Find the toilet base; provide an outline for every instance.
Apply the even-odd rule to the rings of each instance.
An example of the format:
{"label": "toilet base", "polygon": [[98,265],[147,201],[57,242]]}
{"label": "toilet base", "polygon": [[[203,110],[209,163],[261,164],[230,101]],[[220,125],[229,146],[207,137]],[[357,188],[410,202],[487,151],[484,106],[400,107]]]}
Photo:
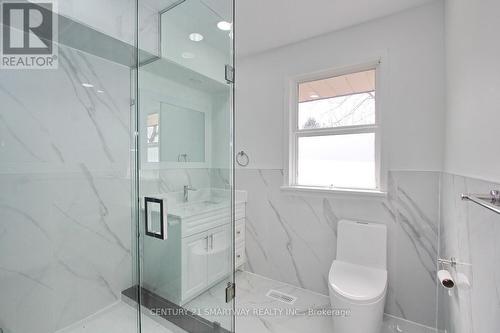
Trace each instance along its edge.
{"label": "toilet base", "polygon": [[[333,316],[333,333],[380,333],[382,325],[385,302],[385,295],[373,303],[363,304],[358,304],[351,302],[345,298],[330,290],[330,297],[333,310],[347,310],[350,312],[345,316]],[[343,311],[339,311],[340,314]]]}

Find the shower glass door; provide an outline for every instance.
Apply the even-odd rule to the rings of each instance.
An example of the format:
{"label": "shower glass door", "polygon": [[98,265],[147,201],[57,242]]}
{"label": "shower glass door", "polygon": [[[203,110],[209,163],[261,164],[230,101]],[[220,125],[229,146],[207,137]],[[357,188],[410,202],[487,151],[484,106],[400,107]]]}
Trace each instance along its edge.
{"label": "shower glass door", "polygon": [[[137,73],[137,180],[139,232],[140,284],[139,292],[144,316],[150,316],[167,326],[175,325],[189,332],[225,332],[234,331],[232,291],[234,287],[233,196],[232,128],[233,120],[233,36],[232,32],[233,8],[232,0],[187,0],[183,1],[165,1],[149,15],[150,7],[143,7],[139,1],[139,65]],[[156,40],[150,36],[148,25],[153,30],[157,27]],[[143,324],[142,331],[148,332]]]}
{"label": "shower glass door", "polygon": [[0,5],[0,58],[5,59],[0,66],[0,333],[17,333],[136,332],[138,318],[137,308],[121,302],[122,291],[137,283],[133,262],[135,236],[131,214],[130,150],[131,146],[131,70],[135,68],[135,27],[136,7],[134,1],[72,1],[68,0],[20,1],[1,0]]}

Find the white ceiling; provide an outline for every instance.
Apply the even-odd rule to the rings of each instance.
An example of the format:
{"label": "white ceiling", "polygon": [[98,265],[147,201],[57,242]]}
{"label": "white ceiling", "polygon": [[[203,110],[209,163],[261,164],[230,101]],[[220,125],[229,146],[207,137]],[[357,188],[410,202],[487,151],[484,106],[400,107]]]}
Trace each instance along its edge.
{"label": "white ceiling", "polygon": [[[232,15],[232,11],[231,0],[188,0],[182,5],[184,6],[188,5],[197,6],[201,4],[211,9],[215,13],[221,17],[228,19]],[[180,0],[139,0],[141,5],[142,4],[154,10],[159,11],[163,10],[171,6],[176,3],[180,3]],[[236,0],[234,1],[240,1]]]}
{"label": "white ceiling", "polygon": [[177,0],[140,0],[139,3],[147,6],[148,7],[157,11],[159,11],[166,8],[175,3],[176,3]]}
{"label": "white ceiling", "polygon": [[236,0],[236,49],[238,55],[243,56],[278,47],[322,34],[358,24],[430,2],[435,0]]}

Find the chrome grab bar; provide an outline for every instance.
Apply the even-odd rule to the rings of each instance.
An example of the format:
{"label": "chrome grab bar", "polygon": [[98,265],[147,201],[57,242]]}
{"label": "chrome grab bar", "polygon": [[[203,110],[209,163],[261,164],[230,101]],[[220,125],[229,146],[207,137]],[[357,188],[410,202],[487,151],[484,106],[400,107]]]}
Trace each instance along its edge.
{"label": "chrome grab bar", "polygon": [[467,194],[462,194],[461,197],[462,200],[467,200],[475,203],[496,213],[500,215],[500,190],[491,190],[489,195]]}

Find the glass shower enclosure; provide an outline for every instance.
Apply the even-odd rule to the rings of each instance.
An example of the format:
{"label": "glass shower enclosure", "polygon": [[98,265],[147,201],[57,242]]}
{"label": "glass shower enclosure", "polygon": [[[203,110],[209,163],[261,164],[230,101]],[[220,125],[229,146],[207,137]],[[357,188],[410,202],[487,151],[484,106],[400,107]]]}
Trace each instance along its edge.
{"label": "glass shower enclosure", "polygon": [[[137,75],[138,166],[137,170],[140,230],[140,293],[143,305],[148,309],[183,328],[194,332],[217,331],[232,331],[234,326],[232,317],[234,280],[233,201],[232,149],[233,67],[232,3],[228,1],[187,0],[176,2],[161,10],[158,19],[158,54],[140,53]],[[178,315],[188,310],[189,315]]]}
{"label": "glass shower enclosure", "polygon": [[233,0],[46,0],[42,1],[4,0],[0,2],[1,37],[0,54],[0,206],[0,333],[66,332],[219,332],[234,331],[233,311],[234,307],[233,140]]}

